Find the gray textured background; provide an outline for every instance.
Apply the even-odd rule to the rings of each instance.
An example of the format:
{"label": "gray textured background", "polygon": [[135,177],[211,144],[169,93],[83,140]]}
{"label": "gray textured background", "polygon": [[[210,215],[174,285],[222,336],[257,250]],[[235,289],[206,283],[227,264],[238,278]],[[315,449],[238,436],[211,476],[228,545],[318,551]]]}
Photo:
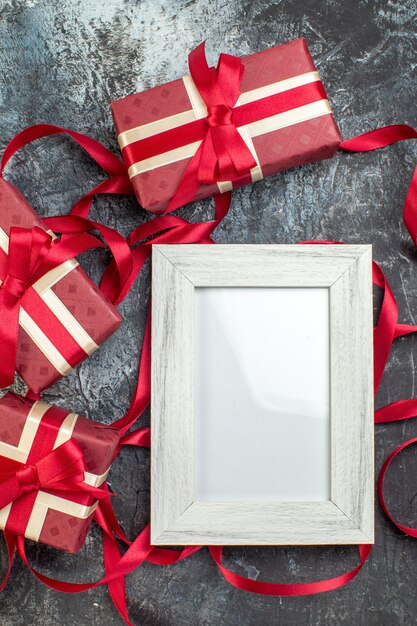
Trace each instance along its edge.
{"label": "gray textured background", "polygon": [[[49,121],[90,134],[117,151],[109,101],[185,74],[187,51],[207,37],[209,60],[215,62],[220,51],[244,55],[304,35],[324,81],[344,138],[386,123],[417,123],[417,53],[415,0],[313,0],[302,2],[255,0],[145,0],[0,0],[0,91],[1,149],[17,131],[30,124]],[[216,233],[217,242],[291,242],[308,238],[343,239],[348,242],[373,243],[375,259],[382,263],[398,299],[402,321],[413,321],[417,308],[417,255],[402,224],[402,205],[417,157],[415,142],[408,142],[367,156],[339,154],[332,160],[291,170],[235,192],[232,211]],[[226,626],[323,624],[400,625],[417,624],[417,543],[393,529],[376,505],[376,545],[363,571],[350,585],[327,594],[301,598],[273,598],[256,596],[234,589],[223,580],[205,549],[182,564],[163,569],[147,564],[128,577],[128,601],[133,623],[156,626],[222,625]],[[45,399],[107,423],[124,413],[133,387],[149,291],[148,269],[120,309],[127,320],[115,336],[79,369],[45,394]],[[67,212],[76,199],[101,179],[100,170],[69,140],[59,137],[36,142],[15,157],[6,177],[17,184],[43,216]],[[17,560],[7,589],[1,595],[0,625],[59,624],[81,626],[87,623],[103,625],[122,624],[104,588],[70,597],[43,588]],[[306,581],[335,575],[356,564],[355,548],[272,548],[227,548],[226,563],[238,572],[267,581]],[[114,503],[127,533],[133,537],[147,521],[149,509],[149,452],[126,450],[116,462],[110,478],[113,489],[122,496]],[[28,549],[31,558],[44,572],[77,581],[97,578],[101,572],[100,536],[95,526],[81,552],[73,557],[34,543]],[[415,395],[415,338],[409,337],[396,343],[378,399],[378,404]],[[416,487],[417,451],[411,448],[398,462],[386,485],[393,511],[401,511],[403,521],[417,524]],[[133,200],[97,201],[92,216],[126,233],[148,218]],[[376,428],[376,469],[396,443],[417,434],[417,423],[410,421]],[[97,279],[107,260],[106,253],[84,256],[83,266]],[[210,217],[212,208],[210,200],[179,212],[195,220]]]}

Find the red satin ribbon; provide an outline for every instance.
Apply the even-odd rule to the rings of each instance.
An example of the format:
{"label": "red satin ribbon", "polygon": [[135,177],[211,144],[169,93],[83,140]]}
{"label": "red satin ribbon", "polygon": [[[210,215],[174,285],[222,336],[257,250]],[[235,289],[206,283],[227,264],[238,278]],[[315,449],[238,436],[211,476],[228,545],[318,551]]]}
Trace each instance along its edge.
{"label": "red satin ribbon", "polygon": [[175,193],[164,213],[168,213],[194,200],[201,184],[214,184],[220,181],[239,182],[249,175],[250,169],[256,166],[256,161],[237,128],[280,113],[324,99],[326,95],[320,80],[245,104],[236,106],[240,92],[240,86],[244,68],[240,58],[224,54],[220,55],[217,69],[208,67],[205,55],[205,46],[204,42],[189,54],[189,69],[194,82],[207,108],[208,114],[206,118],[197,120],[126,145],[122,151],[124,160],[129,166],[137,162],[200,140],[201,144],[188,164]]}
{"label": "red satin ribbon", "polygon": [[381,506],[388,519],[400,530],[404,533],[414,538],[417,538],[417,529],[408,526],[396,521],[388,509],[384,496],[384,483],[385,477],[390,465],[400,452],[408,447],[417,443],[417,438],[413,438],[402,443],[392,451],[385,461],[381,469],[378,480],[378,495]]}
{"label": "red satin ribbon", "polygon": [[66,134],[78,143],[98,164],[109,176],[113,177],[126,176],[126,171],[125,166],[121,160],[101,143],[83,134],[54,125],[48,124],[39,124],[28,127],[16,135],[5,148],[0,165],[0,175],[2,176],[5,167],[14,154],[24,146],[33,141],[48,136],[58,134]]}
{"label": "red satin ribbon", "polygon": [[45,327],[46,334],[58,345],[63,346],[70,363],[79,361],[86,355],[51,311],[32,287],[34,283],[49,271],[84,251],[105,245],[90,234],[83,233],[79,236],[73,236],[61,241],[53,241],[50,235],[38,227],[27,229],[12,227],[10,233],[8,254],[0,252],[0,277],[2,281],[0,288],[0,387],[6,387],[13,383],[16,360],[19,324],[20,306],[26,307],[34,320]]}
{"label": "red satin ribbon", "polygon": [[[123,300],[131,288],[145,262],[149,256],[153,243],[213,243],[211,236],[214,230],[218,226],[228,213],[231,201],[231,194],[229,192],[214,196],[215,208],[215,219],[207,222],[191,223],[180,217],[169,215],[154,218],[135,229],[128,238],[128,242],[131,246],[135,246],[132,251],[133,269],[128,280],[119,294],[119,301]],[[112,262],[104,274],[100,287],[110,300],[114,299],[114,283],[116,267]]]}
{"label": "red satin ribbon", "polygon": [[130,249],[124,237],[115,230],[102,224],[87,219],[94,197],[101,194],[114,194],[135,195],[123,161],[99,142],[83,134],[50,124],[41,124],[28,127],[16,135],[6,147],[0,165],[0,176],[3,176],[4,169],[15,153],[23,147],[31,142],[44,137],[57,134],[66,134],[79,144],[110,177],[100,183],[92,190],[83,196],[74,206],[71,211],[72,216],[60,216],[56,218],[48,218],[43,221],[56,233],[73,234],[96,230],[101,234],[108,245],[113,255],[116,268],[116,274],[113,279],[112,302],[116,304],[120,302],[120,294],[123,290],[132,270],[132,261]]}
{"label": "red satin ribbon", "polygon": [[86,218],[75,215],[49,217],[43,220],[46,226],[55,232],[63,234],[63,241],[68,235],[80,236],[88,231],[97,230],[102,236],[112,253],[113,257],[112,268],[113,266],[111,289],[109,284],[107,291],[104,287],[102,291],[111,302],[116,305],[120,303],[128,292],[128,285],[132,284],[133,261],[130,247],[124,237],[119,233],[113,229],[97,222]]}
{"label": "red satin ribbon", "polygon": [[240,94],[240,84],[242,79],[244,68],[240,58],[225,54],[220,55],[217,70],[208,66],[205,54],[205,41],[189,54],[189,69],[194,82],[201,96],[207,107],[208,115],[205,121],[207,126],[202,142],[197,174],[199,183],[211,184],[220,180],[233,180],[237,177],[246,173],[257,164],[255,159],[239,133],[236,126],[233,109]]}
{"label": "red satin ribbon", "polygon": [[[136,162],[153,157],[165,152],[176,149],[195,142],[204,140],[212,124],[231,121],[233,126],[239,127],[257,122],[273,115],[284,113],[298,107],[326,99],[326,93],[321,82],[318,81],[297,87],[251,102],[233,107],[232,113],[225,107],[214,112],[210,110],[208,118],[201,118],[126,145],[122,150],[122,154],[129,167]],[[221,180],[237,180],[242,174],[235,168],[231,168],[224,172],[226,177],[229,173],[229,178],[221,178]],[[218,170],[209,169],[213,175],[203,182],[218,182]],[[202,154],[200,150],[197,161],[198,165]],[[210,154],[213,161],[216,157],[214,152]],[[201,93],[203,100],[205,100],[205,96]],[[210,119],[210,126],[207,120]],[[198,172],[198,166],[195,171]]]}
{"label": "red satin ribbon", "polygon": [[10,232],[9,253],[6,258],[6,262],[0,288],[0,387],[7,387],[13,383],[16,360],[19,324],[20,302],[29,286],[31,277],[42,263],[49,252],[52,240],[51,236],[39,228],[24,232],[20,229],[12,228]]}
{"label": "red satin ribbon", "polygon": [[[363,152],[382,148],[397,142],[409,139],[417,139],[417,130],[407,125],[391,125],[361,135],[345,141],[340,144],[341,149],[354,152]],[[385,295],[388,299],[383,322],[380,328],[380,334],[381,344],[385,339],[384,358],[385,362],[389,351],[389,347],[394,339],[417,331],[417,326],[397,323],[398,311],[396,303],[392,293],[385,291]],[[383,511],[395,526],[408,535],[417,538],[417,530],[396,521],[389,511],[384,498],[383,488],[385,476],[391,463],[402,450],[416,443],[417,439],[413,438],[402,443],[393,450],[386,460],[380,472],[378,483],[378,496]],[[381,423],[392,422],[417,416],[417,399],[408,399],[394,402],[377,410],[375,414],[375,423]],[[404,222],[414,244],[417,245],[417,167],[413,174],[404,206],[403,215]]]}
{"label": "red satin ribbon", "polygon": [[[86,467],[82,450],[73,438],[30,464],[10,463],[9,459],[0,456],[0,510],[12,503],[27,495],[43,490],[59,495],[63,493],[69,498],[74,491],[94,496],[99,499],[110,495],[103,490],[93,487],[83,482],[85,475]],[[10,465],[17,465],[16,469],[10,471]],[[22,525],[27,525],[27,520],[22,520]]]}
{"label": "red satin ribbon", "polygon": [[[146,559],[157,564],[168,564],[190,555],[200,548],[186,548],[179,552],[153,548],[149,542],[149,528],[146,527],[121,558],[114,536],[129,544],[115,517],[109,499],[102,499],[95,518],[103,529],[105,560],[107,575],[98,583],[76,585],[53,580],[30,568],[38,578],[53,588],[69,592],[82,591],[97,585],[107,583],[114,602],[121,614],[128,623],[124,582],[124,576]],[[358,573],[370,552],[370,546],[359,546],[360,562],[357,567],[343,575],[324,581],[310,583],[283,585],[250,580],[227,570],[221,563],[222,552],[220,547],[211,547],[210,551],[221,572],[230,583],[244,590],[271,595],[299,595],[330,590],[346,584]],[[374,265],[374,282],[385,291],[381,310],[375,330],[375,390],[378,386],[394,338],[416,331],[417,327],[397,323],[398,311],[395,299],[381,270]],[[191,225],[178,218],[168,217],[158,218],[136,230],[130,240],[131,244],[150,236],[152,243],[145,243],[134,251],[134,276],[140,270],[149,253],[151,244],[158,241],[181,243],[181,231],[186,241],[195,240],[200,233],[203,242],[212,241],[210,227],[201,225]],[[141,361],[139,383],[127,416],[118,422],[121,432],[125,432],[149,403],[149,371],[150,345],[148,324],[146,329]],[[343,142],[341,149],[357,149],[358,145],[365,149],[371,149],[413,136],[408,127],[396,127],[396,133],[377,131],[371,139],[368,133],[365,143]],[[394,403],[377,411],[377,422],[412,417],[417,406],[417,400]],[[122,437],[120,445],[150,445],[149,429],[142,428]],[[415,211],[415,189],[408,194],[407,226],[414,241],[417,230],[412,227]],[[30,567],[24,552],[24,542],[22,537],[15,539],[5,532],[8,552],[11,558],[16,545],[23,560]],[[379,491],[382,504],[382,483],[389,464],[402,449],[416,440],[410,440],[393,452],[384,466]],[[209,113],[216,117],[215,122],[228,121],[228,112],[216,110]],[[103,279],[111,292],[114,275],[114,269],[110,268]],[[406,532],[414,529],[399,525]]]}
{"label": "red satin ribbon", "polygon": [[297,596],[315,594],[333,590],[345,585],[351,581],[360,571],[367,559],[372,549],[372,545],[358,545],[360,560],[358,565],[348,572],[336,577],[321,581],[306,583],[280,584],[254,580],[237,574],[222,566],[222,556],[223,548],[219,546],[211,546],[209,549],[210,553],[222,574],[229,583],[238,588],[247,591],[263,595],[276,596]]}
{"label": "red satin ribbon", "polygon": [[[413,128],[407,125],[391,125],[358,136],[341,142],[339,148],[343,150],[354,152],[366,152],[382,148],[397,142],[409,139],[417,139],[417,131]],[[417,166],[414,171],[407,195],[403,211],[403,219],[414,244],[417,245]]]}

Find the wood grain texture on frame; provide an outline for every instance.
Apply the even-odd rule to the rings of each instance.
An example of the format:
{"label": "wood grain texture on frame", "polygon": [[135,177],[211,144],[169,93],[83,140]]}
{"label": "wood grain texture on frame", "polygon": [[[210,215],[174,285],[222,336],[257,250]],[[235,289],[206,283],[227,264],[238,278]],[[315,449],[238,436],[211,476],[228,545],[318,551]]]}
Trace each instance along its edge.
{"label": "wood grain texture on frame", "polygon": [[[284,545],[373,543],[374,512],[373,435],[373,381],[371,246],[345,245],[154,245],[153,249],[152,288],[152,393],[151,416],[152,438],[151,461],[151,540],[154,545]],[[194,287],[327,287],[330,291],[330,347],[331,499],[320,502],[195,502],[194,497]]]}

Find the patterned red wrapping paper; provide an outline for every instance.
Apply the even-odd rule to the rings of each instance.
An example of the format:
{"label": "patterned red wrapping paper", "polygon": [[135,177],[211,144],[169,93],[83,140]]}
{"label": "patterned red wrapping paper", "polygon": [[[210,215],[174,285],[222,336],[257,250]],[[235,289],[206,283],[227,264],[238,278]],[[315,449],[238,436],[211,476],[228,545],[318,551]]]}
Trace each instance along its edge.
{"label": "patterned red wrapping paper", "polygon": [[[54,449],[72,438],[78,443],[82,451],[86,468],[84,482],[97,488],[105,482],[120,436],[118,430],[95,422],[78,415],[42,402],[33,402],[10,392],[0,400],[0,473],[4,465],[8,469],[14,465],[17,469],[26,463],[29,454],[37,438],[50,437]],[[98,502],[92,495],[87,493],[70,494],[61,493],[57,495],[50,491],[41,489],[36,493],[26,495],[0,510],[0,528],[19,534],[24,534],[27,538],[59,548],[69,552],[75,552],[81,548],[85,540]],[[25,521],[21,512],[24,498],[29,498],[31,505],[29,519]]]}
{"label": "patterned red wrapping paper", "polygon": [[[32,391],[39,392],[47,388],[69,372],[77,365],[98,348],[120,325],[122,318],[112,304],[108,301],[75,260],[71,260],[46,275],[37,290],[41,297],[43,307],[48,307],[47,316],[21,307],[16,370]],[[11,184],[0,178],[0,255],[6,256],[8,248],[8,236],[12,226],[27,228],[37,226],[45,230],[45,226],[25,197]]]}
{"label": "patterned red wrapping paper", "polygon": [[[259,180],[287,168],[331,157],[335,152],[341,140],[340,134],[331,112],[330,106],[310,54],[305,39],[301,38],[242,58],[244,70],[241,86],[241,94],[235,107],[280,93],[287,95],[294,90],[316,86],[322,93],[319,99],[302,106],[295,105],[283,112],[276,99],[271,105],[269,117],[238,128],[245,142],[255,158],[258,166],[232,182],[224,181],[209,185],[201,185],[195,199],[199,199]],[[190,75],[122,99],[112,103],[112,111],[120,147],[140,205],[151,212],[159,213],[165,210],[174,194],[187,167],[201,142],[181,146],[149,157],[149,148],[143,155],[143,141],[166,131],[207,116],[207,109]]]}

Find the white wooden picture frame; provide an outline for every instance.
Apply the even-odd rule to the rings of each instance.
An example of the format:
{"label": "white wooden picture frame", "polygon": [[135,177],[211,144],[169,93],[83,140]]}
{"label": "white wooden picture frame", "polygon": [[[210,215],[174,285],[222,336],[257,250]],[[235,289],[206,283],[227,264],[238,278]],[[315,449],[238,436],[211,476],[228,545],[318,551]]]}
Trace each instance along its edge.
{"label": "white wooden picture frame", "polygon": [[[151,540],[154,545],[238,545],[369,544],[374,542],[373,403],[373,344],[371,245],[153,245],[152,264]],[[233,365],[227,364],[225,343],[229,332],[241,338],[246,351],[242,358],[252,367],[250,385],[258,388],[260,415],[243,393],[236,391],[241,383]],[[269,359],[263,372],[277,369],[277,384],[271,377],[274,408],[265,410],[262,394],[262,355]],[[291,400],[277,413],[280,394],[288,391]],[[247,339],[255,333],[258,327],[263,352]],[[289,419],[293,406],[305,416]],[[251,314],[262,318],[257,325],[249,322]],[[222,318],[225,311],[231,314],[228,324]],[[221,326],[209,323],[214,314]],[[314,427],[327,435],[316,437]],[[302,400],[305,384],[309,394]]]}

